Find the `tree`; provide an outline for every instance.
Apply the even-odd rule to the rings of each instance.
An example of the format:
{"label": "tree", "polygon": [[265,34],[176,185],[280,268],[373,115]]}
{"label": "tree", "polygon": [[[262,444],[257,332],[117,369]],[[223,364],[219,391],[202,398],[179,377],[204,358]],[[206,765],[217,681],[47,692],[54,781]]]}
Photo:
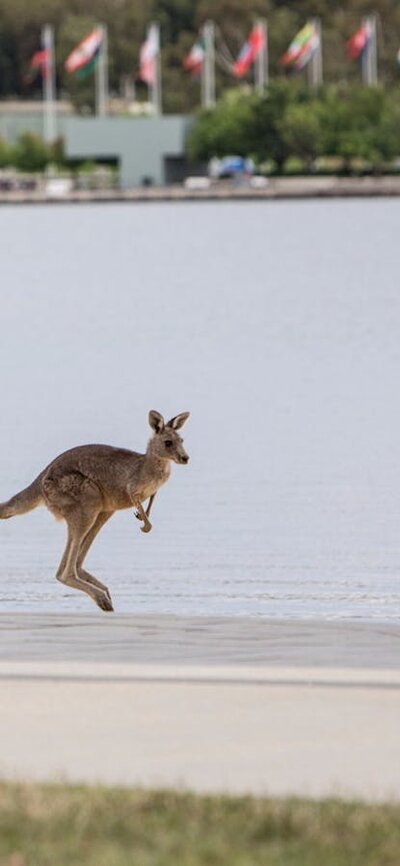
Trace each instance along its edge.
{"label": "tree", "polygon": [[290,155],[290,148],[282,135],[280,124],[281,119],[297,91],[284,82],[270,86],[267,93],[263,96],[256,95],[248,87],[225,92],[214,110],[201,113],[192,131],[189,142],[189,154],[192,159],[208,159],[214,156],[221,156],[232,153],[246,157],[251,155],[259,164],[271,159],[281,171],[286,158]]}
{"label": "tree", "polygon": [[283,141],[287,148],[290,155],[300,157],[310,170],[317,156],[322,152],[322,140],[319,107],[317,100],[306,103],[288,105],[282,118],[277,122]]}
{"label": "tree", "polygon": [[366,87],[347,88],[331,89],[327,90],[320,106],[320,111],[322,130],[322,150],[324,154],[341,157],[344,170],[351,171],[356,159],[377,167],[390,160],[400,153],[400,107],[397,100],[380,87]]}
{"label": "tree", "polygon": [[249,149],[259,163],[272,160],[278,171],[281,171],[287,158],[290,154],[290,147],[283,137],[280,122],[290,104],[296,100],[301,93],[300,89],[295,87],[293,83],[282,81],[272,82],[264,96],[252,96],[252,107],[251,124],[248,130],[248,143]]}
{"label": "tree", "polygon": [[4,139],[0,137],[0,169],[4,168],[12,164],[12,151],[10,147]]}
{"label": "tree", "polygon": [[42,171],[49,162],[50,156],[47,146],[40,137],[32,133],[26,132],[20,136],[14,149],[13,158],[13,163],[19,170],[27,172],[35,172]]}
{"label": "tree", "polygon": [[223,156],[229,154],[241,155],[245,157],[249,155],[249,142],[248,131],[251,124],[253,107],[251,99],[246,91],[240,90],[227,91],[214,109],[202,111],[189,137],[188,148],[189,158],[199,160],[207,160],[214,156]]}

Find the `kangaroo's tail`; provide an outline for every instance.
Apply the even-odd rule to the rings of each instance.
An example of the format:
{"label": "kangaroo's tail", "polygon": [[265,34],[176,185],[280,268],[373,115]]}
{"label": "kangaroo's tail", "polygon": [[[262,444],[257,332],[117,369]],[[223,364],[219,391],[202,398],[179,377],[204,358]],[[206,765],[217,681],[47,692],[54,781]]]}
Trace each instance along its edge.
{"label": "kangaroo's tail", "polygon": [[14,496],[4,503],[0,503],[0,519],[7,519],[16,515],[20,515],[28,512],[34,509],[44,501],[41,486],[42,475],[39,475],[29,486]]}

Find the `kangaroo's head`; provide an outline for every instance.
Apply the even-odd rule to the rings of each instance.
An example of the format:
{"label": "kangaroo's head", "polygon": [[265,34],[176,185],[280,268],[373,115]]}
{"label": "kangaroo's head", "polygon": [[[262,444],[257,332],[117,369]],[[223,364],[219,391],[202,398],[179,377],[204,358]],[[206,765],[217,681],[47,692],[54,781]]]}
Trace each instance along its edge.
{"label": "kangaroo's head", "polygon": [[162,415],[156,411],[152,410],[149,413],[149,423],[154,433],[149,443],[147,452],[153,456],[159,458],[173,461],[180,464],[187,464],[189,460],[189,456],[183,446],[183,441],[177,431],[181,428],[190,416],[189,412],[182,413],[176,416],[166,423]]}

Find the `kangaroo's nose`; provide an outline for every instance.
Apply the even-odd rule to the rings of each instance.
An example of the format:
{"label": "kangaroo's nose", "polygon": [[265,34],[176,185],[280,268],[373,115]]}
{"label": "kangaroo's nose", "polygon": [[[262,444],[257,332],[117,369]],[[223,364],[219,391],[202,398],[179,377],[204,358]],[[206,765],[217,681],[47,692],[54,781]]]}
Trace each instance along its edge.
{"label": "kangaroo's nose", "polygon": [[189,456],[182,456],[181,458],[181,462],[185,464],[187,464],[189,461]]}

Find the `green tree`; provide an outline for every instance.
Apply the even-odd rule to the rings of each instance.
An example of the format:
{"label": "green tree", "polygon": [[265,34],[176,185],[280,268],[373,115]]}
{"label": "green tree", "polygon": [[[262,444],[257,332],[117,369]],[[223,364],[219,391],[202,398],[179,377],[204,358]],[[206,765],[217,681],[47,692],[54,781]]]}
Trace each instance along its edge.
{"label": "green tree", "polygon": [[317,156],[322,152],[322,143],[320,115],[318,102],[313,100],[307,103],[292,104],[288,106],[278,124],[283,141],[290,155],[300,157],[310,170]]}
{"label": "green tree", "polygon": [[20,136],[14,149],[13,158],[13,163],[19,170],[27,172],[34,172],[43,171],[50,159],[49,151],[46,145],[40,137],[32,133],[26,132]]}
{"label": "green tree", "polygon": [[189,154],[192,159],[208,159],[214,156],[221,156],[232,153],[247,157],[252,156],[259,164],[271,159],[281,171],[286,158],[290,155],[290,148],[282,135],[281,120],[288,106],[294,98],[294,89],[284,82],[271,85],[265,96],[257,96],[248,87],[225,92],[214,110],[200,113],[189,140]]}
{"label": "green tree", "polygon": [[197,160],[205,160],[215,156],[223,156],[229,154],[236,154],[242,156],[249,156],[249,138],[248,131],[251,124],[253,108],[252,101],[247,92],[242,90],[226,91],[214,110],[202,111],[189,137],[188,146],[189,158]]}
{"label": "green tree", "polygon": [[288,108],[297,98],[302,97],[300,89],[295,87],[293,82],[288,83],[283,80],[276,82],[272,82],[264,96],[253,96],[251,122],[248,131],[248,142],[249,150],[260,164],[261,163],[272,160],[278,171],[281,171],[286,160],[290,153],[290,147],[282,135],[281,120]]}
{"label": "green tree", "polygon": [[356,159],[377,167],[390,160],[400,153],[400,106],[394,95],[386,93],[381,87],[371,88],[347,88],[331,89],[327,90],[320,106],[320,111],[322,130],[322,150],[325,154],[341,157],[344,170],[351,171]]}
{"label": "green tree", "polygon": [[12,158],[13,160],[12,152],[11,148],[3,138],[0,138],[0,169],[4,168],[12,164]]}

